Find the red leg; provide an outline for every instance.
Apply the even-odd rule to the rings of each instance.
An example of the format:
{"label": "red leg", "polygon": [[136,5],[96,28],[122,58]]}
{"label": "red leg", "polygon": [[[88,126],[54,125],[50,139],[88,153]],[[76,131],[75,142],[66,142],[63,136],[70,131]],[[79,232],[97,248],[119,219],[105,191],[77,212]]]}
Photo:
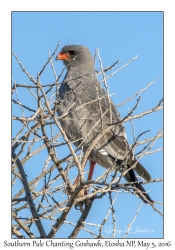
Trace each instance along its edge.
{"label": "red leg", "polygon": [[[92,174],[93,176],[94,169],[96,162],[90,160],[90,167],[88,177],[88,181],[92,179]],[[78,177],[77,177],[73,185],[74,186],[76,187],[78,183]],[[84,192],[84,195],[87,195],[88,191],[87,193],[87,189],[84,190],[80,192]]]}
{"label": "red leg", "polygon": [[94,169],[96,162],[90,160],[90,167],[88,177],[88,181],[92,179],[92,174],[93,176]]}
{"label": "red leg", "polygon": [[78,183],[78,176],[77,176],[73,184],[73,186],[75,186],[76,187]]}
{"label": "red leg", "polygon": [[[73,186],[75,186],[76,187],[79,181],[79,177],[78,175],[73,184]],[[92,176],[91,177],[92,179]]]}
{"label": "red leg", "polygon": [[[92,174],[93,176],[94,169],[96,162],[90,160],[90,167],[88,177],[88,181],[92,179]],[[88,191],[87,193],[87,188],[84,193],[84,195],[87,195]]]}

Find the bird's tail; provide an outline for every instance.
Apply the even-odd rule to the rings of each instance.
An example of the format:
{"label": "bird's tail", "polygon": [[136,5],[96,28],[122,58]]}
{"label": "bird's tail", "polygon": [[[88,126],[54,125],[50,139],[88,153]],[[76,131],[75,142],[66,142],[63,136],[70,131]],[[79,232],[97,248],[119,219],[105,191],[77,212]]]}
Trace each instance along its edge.
{"label": "bird's tail", "polygon": [[[129,182],[133,182],[133,186],[137,189],[135,192],[144,202],[149,204],[149,203],[153,204],[154,202],[150,197],[146,191],[143,187],[139,182],[136,176],[135,175],[134,170],[147,181],[149,182],[151,179],[151,177],[144,167],[139,163],[139,164],[137,162],[136,166],[136,168],[129,170],[127,174],[124,176],[127,181]],[[129,168],[133,165],[129,166],[127,167]],[[137,165],[138,164],[138,167]]]}
{"label": "bird's tail", "polygon": [[136,161],[136,159],[133,159],[135,160],[131,160],[133,161],[129,164],[131,168],[134,164],[136,164],[134,168],[134,169],[140,177],[144,178],[147,182],[150,182],[151,181],[151,177],[147,170],[143,167],[141,163]]}

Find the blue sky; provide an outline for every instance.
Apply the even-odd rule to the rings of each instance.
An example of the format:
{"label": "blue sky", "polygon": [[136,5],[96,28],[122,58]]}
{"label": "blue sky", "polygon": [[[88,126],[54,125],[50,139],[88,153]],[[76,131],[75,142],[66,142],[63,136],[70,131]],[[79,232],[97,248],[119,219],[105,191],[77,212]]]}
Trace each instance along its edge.
{"label": "blue sky", "polygon": [[[160,12],[13,12],[12,17],[12,50],[19,58],[27,70],[32,76],[36,77],[37,72],[41,70],[48,57],[48,50],[52,53],[59,41],[61,42],[58,53],[64,45],[73,44],[86,45],[94,56],[95,48],[99,48],[104,68],[119,60],[121,62],[115,67],[117,68],[124,65],[129,60],[137,55],[139,56],[127,67],[123,69],[108,80],[109,89],[110,93],[117,93],[111,97],[116,105],[120,103],[137,92],[146,87],[148,83],[153,81],[158,77],[158,81],[143,93],[139,106],[135,113],[136,114],[140,113],[156,106],[163,96],[163,14]],[[162,217],[151,209],[152,208],[144,204],[141,209],[140,213],[133,227],[133,232],[138,227],[142,229],[154,230],[154,232],[129,234],[128,238],[159,238],[163,236],[163,224]],[[117,199],[116,213],[118,229],[124,231],[124,227],[131,222],[140,201],[132,195],[120,194]],[[151,132],[141,138],[143,139],[150,138],[156,134],[162,127],[162,112],[157,112],[156,114],[134,121],[135,131],[136,136],[146,130],[151,129]],[[149,171],[153,179],[162,177],[163,163],[162,152],[158,152],[154,154],[146,156],[140,161]],[[88,222],[101,223],[100,218],[99,207],[107,207],[106,200],[103,199],[96,202],[87,220]],[[14,59],[12,57],[12,82],[22,83],[23,82],[29,83]],[[162,201],[162,183],[146,184],[145,189],[152,190],[151,197],[155,200]],[[127,114],[129,107],[130,111],[136,102],[136,98],[118,109],[123,117]],[[41,79],[43,84],[54,82],[54,78],[49,67]],[[132,143],[132,131],[130,123],[125,124],[129,143]],[[25,93],[19,90],[19,99],[28,105]],[[63,65],[61,62],[55,63],[57,73],[61,72]],[[158,140],[152,149],[154,149],[162,147],[162,140]],[[79,212],[75,211],[69,216],[74,216],[75,220],[79,218]],[[32,179],[35,173],[31,173],[29,168],[27,168],[27,175]],[[95,170],[95,176],[98,176],[98,171],[104,171],[98,166]],[[82,232],[78,237],[87,237],[87,234]],[[19,130],[18,126],[14,126],[14,134]],[[99,71],[99,62],[97,62],[94,67]],[[60,237],[64,237],[64,229],[60,233]],[[30,102],[30,107],[35,108],[35,104]],[[20,112],[14,107],[14,114]],[[66,229],[71,231],[71,227],[66,227]],[[162,209],[161,205],[156,207]],[[38,164],[40,159],[36,159]],[[116,237],[121,237],[121,235],[116,235]]]}

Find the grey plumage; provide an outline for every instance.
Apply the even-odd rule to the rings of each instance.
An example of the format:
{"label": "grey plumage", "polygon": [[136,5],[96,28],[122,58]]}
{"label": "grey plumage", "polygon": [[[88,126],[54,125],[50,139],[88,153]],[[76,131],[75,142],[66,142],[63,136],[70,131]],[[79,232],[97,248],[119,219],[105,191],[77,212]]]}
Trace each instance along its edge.
{"label": "grey plumage", "polygon": [[[110,121],[109,117],[110,117],[108,97],[106,93],[96,78],[94,70],[94,64],[93,59],[88,49],[85,46],[71,45],[64,47],[56,59],[62,60],[67,67],[67,73],[59,89],[58,112],[59,116],[63,115],[68,111],[70,111],[67,116],[60,121],[62,126],[68,137],[77,146],[83,145],[84,152],[97,135],[102,129],[106,128]],[[121,164],[125,157],[129,155],[128,161],[127,162],[128,168],[132,166],[136,161],[132,154],[129,154],[129,147],[127,142],[125,129],[123,124],[119,123],[116,127],[108,132],[99,140],[94,149],[90,152],[89,159],[106,168],[113,168]],[[130,170],[124,177],[129,182],[134,182],[138,181],[134,172],[135,171],[147,181],[151,181],[151,177],[145,168],[138,162],[134,169]],[[120,115],[111,100],[112,122],[120,122],[121,119]],[[134,186],[144,193],[145,197],[152,203],[153,202],[142,186],[138,183],[134,184]],[[138,194],[142,199],[146,202],[142,196]]]}

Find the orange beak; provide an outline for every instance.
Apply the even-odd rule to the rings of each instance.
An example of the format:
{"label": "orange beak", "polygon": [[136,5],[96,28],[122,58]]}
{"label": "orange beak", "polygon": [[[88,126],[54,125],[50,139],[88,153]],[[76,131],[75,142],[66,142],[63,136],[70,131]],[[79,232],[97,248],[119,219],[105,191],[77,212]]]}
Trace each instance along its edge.
{"label": "orange beak", "polygon": [[58,60],[70,60],[70,57],[68,53],[66,53],[60,52],[56,57],[55,59]]}

